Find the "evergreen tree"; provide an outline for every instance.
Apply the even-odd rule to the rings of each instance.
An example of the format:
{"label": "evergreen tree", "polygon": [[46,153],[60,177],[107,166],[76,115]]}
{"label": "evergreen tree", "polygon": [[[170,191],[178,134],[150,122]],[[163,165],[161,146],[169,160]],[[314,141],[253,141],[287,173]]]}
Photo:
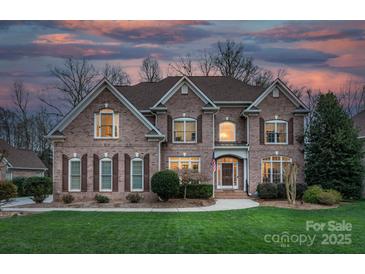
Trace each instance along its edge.
{"label": "evergreen tree", "polygon": [[318,99],[313,119],[309,127],[306,135],[305,154],[305,171],[306,181],[308,185],[313,185],[317,184],[326,189],[335,189],[342,193],[344,197],[349,198],[357,199],[361,198],[362,181],[364,169],[362,164],[363,150],[363,143],[358,137],[358,131],[354,126],[350,118],[341,107],[337,98],[332,92],[320,95]]}

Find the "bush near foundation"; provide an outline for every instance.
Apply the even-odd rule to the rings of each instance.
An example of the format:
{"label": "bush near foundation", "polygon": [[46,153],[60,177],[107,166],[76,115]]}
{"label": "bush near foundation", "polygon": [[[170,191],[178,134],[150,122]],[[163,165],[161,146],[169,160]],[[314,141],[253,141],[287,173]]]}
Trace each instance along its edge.
{"label": "bush near foundation", "polygon": [[[193,199],[208,199],[212,197],[213,193],[213,186],[210,184],[191,184],[187,186],[186,193],[186,198]],[[185,187],[181,185],[179,188],[179,193],[178,198],[183,198],[184,196],[184,189]]]}
{"label": "bush near foundation", "polygon": [[257,189],[258,197],[262,199],[274,199],[278,197],[278,191],[277,184],[271,183],[259,183],[257,187]]}
{"label": "bush near foundation", "polygon": [[52,192],[52,183],[50,178],[48,177],[43,177],[33,176],[35,177],[30,177],[26,179],[26,183],[24,185],[24,191],[26,195],[33,196],[32,198],[34,202],[38,203],[42,203]]}
{"label": "bush near foundation", "polygon": [[178,195],[179,191],[179,185],[180,183],[179,178],[177,173],[171,170],[166,170],[157,172],[152,176],[151,181],[151,188],[152,192],[156,193],[162,201],[167,201],[168,199]]}

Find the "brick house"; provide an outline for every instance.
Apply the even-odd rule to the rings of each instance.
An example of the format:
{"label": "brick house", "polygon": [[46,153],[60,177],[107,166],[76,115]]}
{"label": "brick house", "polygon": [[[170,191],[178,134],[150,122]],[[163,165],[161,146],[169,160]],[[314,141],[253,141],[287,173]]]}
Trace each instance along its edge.
{"label": "brick house", "polygon": [[44,176],[44,174],[47,169],[43,162],[40,159],[33,151],[29,150],[17,149],[13,147],[3,140],[0,140],[0,181],[7,180],[11,180],[16,177]]}
{"label": "brick house", "polygon": [[[113,86],[105,79],[51,131],[47,137],[52,140],[54,152],[54,194],[57,199],[63,194],[72,192],[76,198],[85,199],[93,198],[96,193],[102,193],[116,199],[123,199],[127,193],[139,191],[144,193],[145,198],[155,197],[150,191],[150,178],[155,172],[165,169],[179,170],[190,169],[200,172],[205,177],[207,182],[213,184],[215,197],[242,197],[254,194],[258,183],[265,182],[277,183],[283,181],[283,173],[286,165],[291,162],[296,162],[299,166],[298,182],[304,182],[304,159],[302,142],[304,118],[308,111],[305,106],[281,80],[277,79],[266,89],[246,85],[237,80],[219,76],[195,76],[191,77],[168,77],[156,83],[141,83],[131,86]],[[213,156],[215,160],[215,172],[212,163]]]}

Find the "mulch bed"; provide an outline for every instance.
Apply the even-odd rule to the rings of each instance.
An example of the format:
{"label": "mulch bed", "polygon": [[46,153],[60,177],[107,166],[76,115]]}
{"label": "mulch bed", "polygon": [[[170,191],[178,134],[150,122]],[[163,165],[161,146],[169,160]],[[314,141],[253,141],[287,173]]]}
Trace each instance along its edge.
{"label": "mulch bed", "polygon": [[187,200],[179,199],[171,199],[166,202],[155,201],[153,202],[148,202],[132,203],[124,201],[112,201],[109,203],[98,203],[95,201],[75,202],[70,204],[65,204],[61,202],[57,202],[37,204],[33,204],[18,206],[13,207],[20,208],[178,208],[201,207],[209,206],[215,204],[215,199],[185,199]]}
{"label": "mulch bed", "polygon": [[302,210],[308,210],[327,209],[331,209],[339,207],[337,206],[339,205],[334,205],[332,206],[316,204],[307,203],[300,201],[296,201],[296,204],[294,205],[289,204],[287,200],[270,200],[256,199],[256,200],[260,205],[261,206],[265,206],[281,208],[286,208]]}
{"label": "mulch bed", "polygon": [[0,219],[5,218],[16,216],[23,216],[32,214],[34,213],[26,212],[10,212],[0,211]]}

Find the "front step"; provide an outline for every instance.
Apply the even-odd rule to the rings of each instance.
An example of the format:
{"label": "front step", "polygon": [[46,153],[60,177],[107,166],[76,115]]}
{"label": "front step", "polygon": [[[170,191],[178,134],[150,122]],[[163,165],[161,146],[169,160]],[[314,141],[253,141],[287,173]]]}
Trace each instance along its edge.
{"label": "front step", "polygon": [[241,191],[237,191],[227,190],[229,191],[223,190],[225,191],[216,191],[215,194],[215,198],[220,199],[241,199],[248,198],[248,196],[246,192]]}

